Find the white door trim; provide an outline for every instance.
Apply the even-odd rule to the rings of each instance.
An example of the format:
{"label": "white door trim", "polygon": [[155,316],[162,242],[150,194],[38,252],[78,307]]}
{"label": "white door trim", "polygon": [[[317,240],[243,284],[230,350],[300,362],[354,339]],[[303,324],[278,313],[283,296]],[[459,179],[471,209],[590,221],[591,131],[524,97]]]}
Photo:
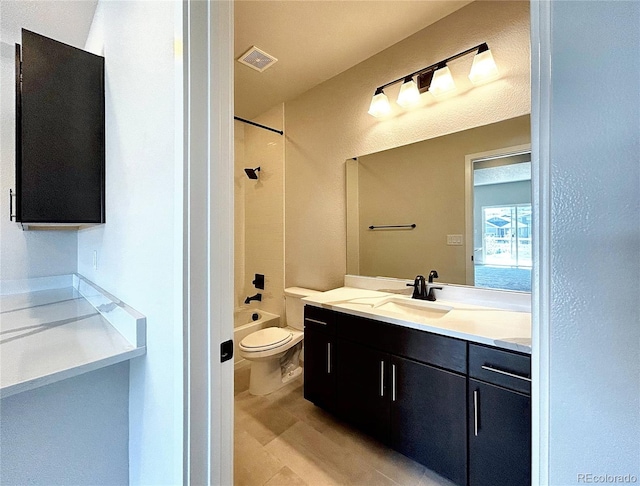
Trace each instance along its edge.
{"label": "white door trim", "polygon": [[233,338],[233,65],[233,5],[231,1],[187,0],[184,4],[184,25],[183,48],[184,63],[185,149],[185,308],[184,322],[185,362],[184,484],[203,485],[233,485],[233,360],[220,364],[220,343]]}
{"label": "white door trim", "polygon": [[551,202],[550,187],[551,183],[550,166],[550,143],[551,59],[551,2],[547,0],[533,0],[531,4],[531,92],[532,166],[533,255],[532,294],[532,484],[545,485],[549,484],[549,390],[550,336],[549,331],[551,300],[550,288],[551,280]]}

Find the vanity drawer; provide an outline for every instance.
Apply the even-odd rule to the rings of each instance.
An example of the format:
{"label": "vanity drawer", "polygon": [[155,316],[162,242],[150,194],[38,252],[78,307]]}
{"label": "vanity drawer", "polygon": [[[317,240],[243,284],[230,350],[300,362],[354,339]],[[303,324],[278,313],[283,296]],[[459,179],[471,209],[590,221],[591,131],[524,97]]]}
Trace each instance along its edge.
{"label": "vanity drawer", "polygon": [[304,306],[304,326],[305,330],[312,329],[322,332],[331,334],[335,334],[335,319],[336,313],[330,310],[318,307],[307,305]]}
{"label": "vanity drawer", "polygon": [[469,376],[486,382],[524,393],[530,394],[531,390],[531,356],[527,355],[475,344],[469,344]]}

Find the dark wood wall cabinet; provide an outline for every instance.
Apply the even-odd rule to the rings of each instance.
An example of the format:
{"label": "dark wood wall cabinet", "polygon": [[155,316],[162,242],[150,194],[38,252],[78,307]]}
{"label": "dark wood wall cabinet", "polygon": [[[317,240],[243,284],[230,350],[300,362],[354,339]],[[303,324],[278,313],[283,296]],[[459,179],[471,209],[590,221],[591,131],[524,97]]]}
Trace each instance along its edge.
{"label": "dark wood wall cabinet", "polygon": [[22,34],[22,45],[16,45],[16,186],[13,220],[30,226],[81,226],[105,223],[105,119],[104,58],[23,29]]}
{"label": "dark wood wall cabinet", "polygon": [[311,306],[305,306],[305,343],[304,392],[305,398],[340,417],[400,452],[459,485],[530,485],[531,465],[530,356],[471,343],[461,340]]}

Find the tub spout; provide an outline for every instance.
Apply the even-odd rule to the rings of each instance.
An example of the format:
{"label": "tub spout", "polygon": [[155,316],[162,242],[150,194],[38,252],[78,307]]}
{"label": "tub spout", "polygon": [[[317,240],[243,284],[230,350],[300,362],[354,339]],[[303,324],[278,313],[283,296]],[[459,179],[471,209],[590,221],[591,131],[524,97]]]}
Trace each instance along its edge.
{"label": "tub spout", "polygon": [[247,297],[244,302],[245,304],[249,304],[252,301],[261,301],[262,299],[262,294],[260,293],[255,294],[257,295]]}

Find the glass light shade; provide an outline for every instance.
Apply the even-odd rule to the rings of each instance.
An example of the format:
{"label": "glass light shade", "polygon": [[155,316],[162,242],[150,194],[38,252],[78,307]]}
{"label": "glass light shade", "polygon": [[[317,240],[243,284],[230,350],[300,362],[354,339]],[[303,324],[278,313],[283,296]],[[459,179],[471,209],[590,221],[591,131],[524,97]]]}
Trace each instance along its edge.
{"label": "glass light shade", "polygon": [[500,75],[490,50],[487,50],[479,53],[474,58],[470,73],[469,78],[474,85],[481,84],[495,79]]}
{"label": "glass light shade", "polygon": [[391,106],[387,97],[381,89],[373,96],[368,113],[375,117],[381,117],[387,115],[391,113]]}
{"label": "glass light shade", "polygon": [[420,101],[420,93],[417,85],[415,81],[411,78],[404,82],[401,87],[398,96],[397,100],[397,104],[405,108],[410,108],[416,106]]}
{"label": "glass light shade", "polygon": [[438,97],[446,94],[456,89],[455,84],[449,68],[446,66],[435,71],[429,90],[435,97]]}

